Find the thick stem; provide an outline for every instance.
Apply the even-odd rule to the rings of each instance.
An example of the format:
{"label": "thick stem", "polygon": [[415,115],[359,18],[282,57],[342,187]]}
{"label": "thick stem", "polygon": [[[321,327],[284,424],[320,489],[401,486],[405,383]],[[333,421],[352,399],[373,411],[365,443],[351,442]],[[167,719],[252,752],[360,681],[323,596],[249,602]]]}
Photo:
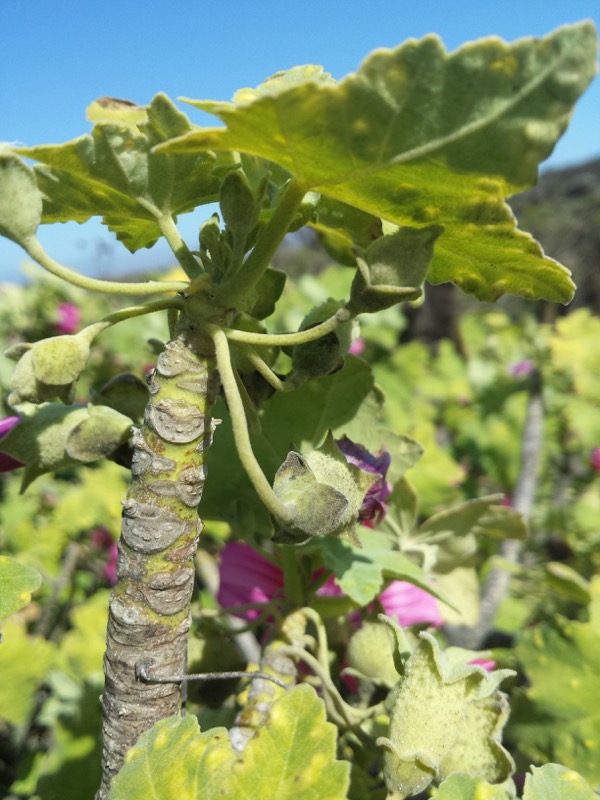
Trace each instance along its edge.
{"label": "thick stem", "polygon": [[194,580],[194,557],[201,524],[197,512],[205,477],[204,456],[211,442],[213,429],[211,410],[219,385],[211,340],[199,334],[193,323],[182,316],[182,322],[160,356],[150,384],[150,395],[143,426],[134,433],[133,477],[124,503],[122,533],[119,545],[118,580],[110,602],[105,665],[106,685],[102,696],[103,718],[103,781],[96,800],[106,800],[111,779],[121,767],[126,752],[141,734],[159,720],[178,712],[180,693],[178,685],[145,683],[139,679],[140,664],[156,675],[183,674],[186,670],[186,643],[190,620],[190,603]]}

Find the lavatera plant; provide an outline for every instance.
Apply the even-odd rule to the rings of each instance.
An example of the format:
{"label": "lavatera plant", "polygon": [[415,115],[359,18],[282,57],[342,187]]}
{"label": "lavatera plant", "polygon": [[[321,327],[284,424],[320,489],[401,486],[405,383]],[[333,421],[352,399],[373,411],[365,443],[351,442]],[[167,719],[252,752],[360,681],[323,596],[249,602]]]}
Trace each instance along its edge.
{"label": "lavatera plant", "polygon": [[[409,797],[456,772],[465,773],[464,798],[475,784],[488,787],[490,797],[510,796],[511,759],[499,741],[508,707],[497,685],[508,675],[471,664],[477,653],[443,651],[431,632],[405,636],[387,617],[397,682],[389,695],[391,666],[382,664],[384,678],[347,673],[353,690],[332,674],[325,618],[369,608],[392,581],[406,581],[433,594],[436,563],[451,537],[523,536],[524,524],[513,509],[497,509],[497,495],[453,511],[456,528],[403,549],[404,475],[422,453],[417,442],[380,427],[382,396],[365,361],[348,354],[361,316],[422,299],[425,283],[451,282],[480,300],[493,301],[507,293],[568,304],[574,289],[567,269],[545,256],[537,242],[519,229],[505,199],[535,184],[538,166],[551,152],[595,70],[596,36],[591,23],[564,27],[542,39],[483,39],[448,54],[436,35],[371,54],[356,72],[337,82],[319,67],[299,67],[277,74],[256,89],[242,89],[231,102],[185,101],[225,123],[215,128],[198,127],[162,93],[145,106],[104,97],[88,107],[92,132],[62,144],[0,149],[0,230],[48,272],[85,290],[137,296],[139,302],[90,323],[81,332],[13,346],[7,355],[17,361],[7,406],[21,420],[2,438],[2,451],[25,466],[24,487],[43,472],[128,452],[132,479],[124,503],[117,580],[110,603],[103,695],[103,777],[98,800],[149,797],[273,797],[282,798]],[[261,615],[269,632],[260,641],[260,668],[241,704],[234,727],[199,731],[195,716],[177,717],[185,671],[197,542],[203,528],[197,512],[209,474],[200,512],[229,522],[233,536],[267,552],[283,574],[283,595]],[[182,279],[131,283],[87,278],[54,261],[36,238],[39,223],[83,222],[96,215],[132,253],[165,238],[182,270]],[[287,279],[270,264],[286,234],[311,227],[331,257],[349,268],[348,294],[314,308],[295,331],[273,331],[270,322]],[[167,312],[171,334],[148,377],[147,395],[132,378],[115,379],[81,401],[76,387],[97,335],[134,316]],[[185,243],[176,226],[177,215],[217,201],[221,208],[200,227],[198,244]],[[144,422],[131,429],[140,408]]]}

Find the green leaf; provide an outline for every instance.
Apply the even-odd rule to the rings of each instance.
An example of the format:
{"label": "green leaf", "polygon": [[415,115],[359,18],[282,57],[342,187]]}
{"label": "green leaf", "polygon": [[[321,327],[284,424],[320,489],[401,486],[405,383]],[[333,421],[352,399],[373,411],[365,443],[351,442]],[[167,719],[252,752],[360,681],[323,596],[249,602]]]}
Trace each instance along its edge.
{"label": "green leaf", "polygon": [[8,621],[3,627],[3,640],[0,646],[0,673],[2,677],[0,684],[0,718],[15,725],[21,725],[28,721],[36,701],[36,695],[54,659],[55,645],[41,637],[29,636],[20,625]]}
{"label": "green leaf", "polygon": [[326,721],[323,703],[308,685],[300,685],[290,690],[274,703],[268,715],[241,753],[234,752],[224,728],[216,728],[200,734],[195,717],[170,717],[158,723],[148,733],[143,734],[127,756],[125,765],[112,782],[109,800],[140,800],[160,796],[161,800],[216,800],[223,797],[239,799],[261,797],[279,800],[345,800],[349,781],[349,763],[336,760],[336,728]]}
{"label": "green leaf", "polygon": [[436,564],[436,570],[443,573],[449,572],[459,566],[465,566],[467,561],[477,552],[477,535],[487,533],[508,538],[521,539],[526,538],[526,525],[521,515],[512,508],[495,505],[504,495],[492,495],[487,497],[479,498],[465,502],[456,507],[445,510],[431,517],[419,527],[415,535],[418,542],[438,545],[439,549]]}
{"label": "green leaf", "polygon": [[14,155],[9,145],[0,144],[0,234],[18,243],[22,243],[34,236],[40,223],[42,214],[42,195],[37,187],[33,171]]}
{"label": "green leaf", "polygon": [[511,735],[519,744],[520,750],[535,761],[557,761],[567,764],[579,772],[594,786],[600,783],[600,763],[597,757],[600,743],[600,628],[596,622],[576,622],[557,617],[554,625],[541,624],[525,631],[516,649],[516,655],[524,668],[529,686],[517,700],[511,725]]}
{"label": "green leaf", "polygon": [[383,587],[386,577],[410,582],[438,597],[440,596],[429,586],[424,570],[401,553],[392,549],[388,539],[383,534],[361,527],[360,536],[363,547],[359,550],[338,539],[329,538],[320,542],[325,563],[328,569],[332,570],[341,589],[360,606],[365,606],[379,594]]}
{"label": "green leaf", "polygon": [[42,578],[38,571],[5,556],[0,556],[0,620],[11,615],[31,602],[31,593],[41,586]]}
{"label": "green leaf", "polygon": [[[192,716],[182,717],[176,716],[161,720],[149,731],[141,736],[135,746],[128,752],[123,768],[112,780],[108,800],[144,800],[149,797],[160,797],[164,800],[194,800],[201,797],[205,800],[215,797],[231,767],[234,755],[225,728],[215,728],[200,734],[197,719]],[[170,766],[166,770],[166,758]]]}
{"label": "green leaf", "polygon": [[104,98],[92,105],[90,113],[97,121],[91,133],[63,144],[21,148],[17,151],[44,164],[35,168],[39,187],[44,196],[43,222],[85,221],[93,216],[101,216],[103,221],[131,252],[153,245],[161,234],[157,219],[163,213],[175,217],[196,207],[217,200],[220,179],[215,173],[215,168],[233,164],[232,156],[203,152],[177,157],[153,152],[154,146],[171,138],[183,135],[193,130],[188,118],[163,94],[157,94],[148,107],[122,105],[116,114]]}
{"label": "green leaf", "polygon": [[458,773],[454,773],[447,778],[441,783],[434,796],[438,800],[508,800],[512,796],[506,792],[502,786],[492,785],[480,777]]}
{"label": "green leaf", "polygon": [[221,117],[227,127],[195,130],[163,146],[166,151],[190,153],[207,150],[237,150],[257,155],[280,164],[306,187],[399,225],[443,224],[444,228],[428,278],[434,284],[450,280],[482,300],[494,300],[506,292],[567,302],[574,291],[566,269],[546,257],[534,239],[519,231],[504,198],[535,183],[538,163],[547,158],[566,126],[574,104],[595,73],[596,35],[591,22],[563,27],[543,39],[522,39],[511,45],[495,37],[467,44],[449,55],[436,35],[410,41],[393,50],[376,50],[357,71],[335,86],[295,72],[275,85],[266,83],[240,104],[193,100],[192,105]]}
{"label": "green leaf", "polygon": [[89,678],[102,679],[103,658],[106,647],[106,628],[108,616],[108,602],[110,594],[109,590],[97,591],[88,601],[72,610],[70,617],[71,627],[61,640],[61,646],[58,652],[56,662],[58,666],[73,678],[81,682]]}
{"label": "green leaf", "polygon": [[539,768],[531,767],[531,773],[526,776],[523,795],[523,800],[596,800],[597,796],[581,776],[574,771],[558,764],[547,764]]}
{"label": "green leaf", "polygon": [[[52,745],[44,752],[39,754],[35,769],[36,784],[29,792],[21,790],[24,795],[65,800],[80,800],[93,797],[101,779],[102,731],[102,713],[98,699],[103,687],[103,677],[101,673],[92,680],[71,677],[59,670],[53,670],[46,679],[52,693],[44,704],[38,718],[39,724],[52,731]],[[20,795],[18,780],[10,789]]]}

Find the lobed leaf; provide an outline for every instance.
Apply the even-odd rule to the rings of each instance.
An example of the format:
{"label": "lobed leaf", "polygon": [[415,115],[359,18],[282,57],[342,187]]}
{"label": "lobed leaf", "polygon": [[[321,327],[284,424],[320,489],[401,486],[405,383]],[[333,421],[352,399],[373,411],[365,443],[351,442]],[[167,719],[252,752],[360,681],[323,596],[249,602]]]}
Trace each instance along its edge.
{"label": "lobed leaf", "polygon": [[241,753],[237,753],[230,744],[225,728],[216,728],[201,734],[195,717],[170,717],[157,723],[128,753],[125,764],[112,783],[108,800],[144,800],[148,797],[160,797],[164,800],[214,800],[224,797],[235,797],[241,800],[262,797],[278,800],[345,800],[349,779],[349,763],[336,760],[336,728],[326,721],[323,703],[308,685],[300,685],[290,690],[274,703],[267,717]]}
{"label": "lobed leaf", "polygon": [[332,570],[341,589],[360,606],[365,606],[375,598],[383,588],[386,578],[407,581],[425,590],[443,600],[429,585],[424,570],[402,553],[392,550],[389,540],[381,534],[362,527],[360,534],[363,547],[359,550],[338,539],[328,539],[320,542],[325,565]]}
{"label": "lobed leaf", "polygon": [[42,222],[85,221],[93,216],[101,216],[103,221],[132,253],[143,247],[151,247],[161,234],[156,218],[164,213],[173,217],[191,210],[200,205],[217,200],[220,179],[214,171],[217,167],[232,163],[232,156],[201,152],[178,157],[153,151],[154,146],[171,138],[184,135],[193,129],[189,120],[164,94],[157,94],[147,107],[103,97],[91,106],[89,114],[96,123],[91,133],[62,144],[21,148],[16,151],[41,163],[35,169],[38,185],[44,196]]}
{"label": "lobed leaf", "polygon": [[0,619],[7,617],[29,604],[31,600],[31,593],[41,586],[41,576],[38,571],[11,558],[0,555]]}
{"label": "lobed leaf", "polygon": [[516,704],[511,730],[523,752],[536,761],[556,760],[569,765],[594,785],[600,784],[600,764],[596,756],[600,740],[600,627],[597,620],[583,623],[570,621],[558,616],[554,625],[539,625],[535,628],[526,630],[516,649],[516,655],[523,665],[529,685]]}
{"label": "lobed leaf", "polygon": [[597,796],[585,781],[582,776],[570,769],[558,764],[547,764],[539,768],[531,767],[531,773],[526,776],[523,795],[523,800],[595,800]]}
{"label": "lobed leaf", "polygon": [[511,45],[496,37],[469,43],[448,55],[437,35],[409,41],[393,50],[376,50],[355,72],[336,85],[301,72],[244,94],[242,103],[188,101],[196,107],[221,117],[227,128],[197,129],[161,146],[159,150],[191,154],[207,150],[236,150],[257,155],[283,166],[303,186],[375,216],[402,225],[442,225],[445,230],[438,243],[428,278],[433,283],[452,281],[481,300],[494,300],[506,292],[568,303],[574,290],[567,269],[545,256],[536,241],[518,229],[505,198],[536,183],[538,163],[547,158],[567,125],[574,104],[594,75],[597,43],[593,25],[586,22],[561,28],[543,39],[524,38]]}

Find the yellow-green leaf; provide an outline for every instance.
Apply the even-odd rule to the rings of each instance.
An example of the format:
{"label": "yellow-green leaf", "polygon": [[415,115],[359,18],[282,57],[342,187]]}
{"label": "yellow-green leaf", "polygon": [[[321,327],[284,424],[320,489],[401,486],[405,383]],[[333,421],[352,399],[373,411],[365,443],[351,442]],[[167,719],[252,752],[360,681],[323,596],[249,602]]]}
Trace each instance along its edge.
{"label": "yellow-green leaf", "polygon": [[29,604],[31,600],[31,593],[41,585],[41,575],[34,569],[5,556],[0,556],[0,619],[4,618]]}
{"label": "yellow-green leaf", "polygon": [[538,163],[548,157],[567,124],[574,104],[594,75],[597,43],[592,23],[565,26],[543,39],[524,38],[511,45],[496,37],[469,43],[449,55],[436,35],[409,41],[393,50],[377,50],[368,57],[358,70],[336,85],[301,71],[243,95],[243,102],[190,101],[194,106],[219,116],[227,127],[195,130],[157,148],[186,154],[208,150],[236,150],[257,155],[281,165],[309,189],[400,225],[444,225],[445,231],[439,241],[428,277],[432,283],[451,281],[483,300],[494,300],[506,292],[567,302],[574,291],[566,269],[544,255],[537,242],[519,229],[504,199],[536,182]]}
{"label": "yellow-green leaf", "polygon": [[241,753],[237,753],[230,744],[225,728],[215,728],[201,734],[195,717],[171,717],[157,723],[128,753],[124,767],[112,782],[109,800],[145,800],[149,797],[159,797],[163,800],[215,800],[234,797],[238,800],[252,800],[259,797],[271,800],[345,800],[349,781],[349,764],[336,760],[336,731],[334,726],[326,721],[323,703],[308,685],[300,685],[290,690],[274,703],[268,715]]}

